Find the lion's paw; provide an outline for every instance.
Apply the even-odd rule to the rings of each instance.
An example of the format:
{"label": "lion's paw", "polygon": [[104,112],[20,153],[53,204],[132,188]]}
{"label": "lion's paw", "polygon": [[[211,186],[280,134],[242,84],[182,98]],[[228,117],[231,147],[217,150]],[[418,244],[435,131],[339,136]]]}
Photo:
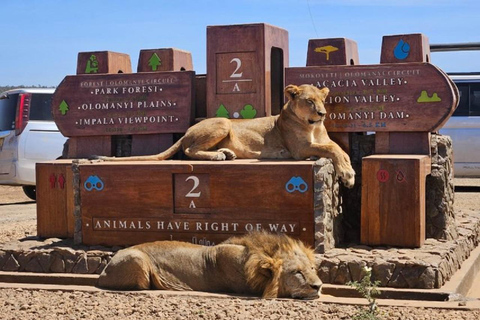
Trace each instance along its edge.
{"label": "lion's paw", "polygon": [[221,148],[217,150],[217,151],[224,154],[225,158],[222,160],[233,160],[237,158],[236,154],[231,150],[227,148]]}
{"label": "lion's paw", "polygon": [[217,152],[216,154],[212,156],[210,160],[215,161],[222,161],[226,160],[226,156],[225,154],[221,152]]}
{"label": "lion's paw", "polygon": [[354,186],[355,182],[355,172],[351,166],[349,164],[349,166],[343,169],[344,170],[339,170],[339,174],[340,178],[345,186],[348,188],[352,188]]}

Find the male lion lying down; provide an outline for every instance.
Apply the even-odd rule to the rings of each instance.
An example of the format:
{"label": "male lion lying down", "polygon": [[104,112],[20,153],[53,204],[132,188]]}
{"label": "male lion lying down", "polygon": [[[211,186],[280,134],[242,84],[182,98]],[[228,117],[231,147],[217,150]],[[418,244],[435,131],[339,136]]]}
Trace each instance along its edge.
{"label": "male lion lying down", "polygon": [[302,160],[312,157],[324,157],[332,159],[337,173],[347,187],[353,187],[355,173],[351,165],[349,156],[334,142],[330,140],[323,122],[326,115],[324,104],[329,88],[320,89],[310,85],[290,85],[285,88],[285,93],[289,100],[282,109],[280,115],[253,119],[242,119],[232,120],[224,118],[209,118],[198,123],[187,130],[186,134],[171,147],[162,153],[155,155],[117,158],[113,157],[99,157],[100,159],[121,161],[130,160],[163,160],[171,157],[182,148],[185,154],[192,159],[215,160],[222,160],[239,158],[248,159],[284,159],[291,158]]}
{"label": "male lion lying down", "polygon": [[242,237],[234,237],[216,246],[210,247],[175,241],[160,241],[142,244],[121,250],[111,260],[99,277],[97,285],[103,288],[123,290],[159,289],[170,290],[191,290],[213,292],[225,292],[256,295],[265,298],[288,297],[302,299],[315,299],[319,297],[322,283],[317,275],[314,260],[313,250],[305,247],[302,242],[283,235],[276,235],[263,232],[255,232]]}

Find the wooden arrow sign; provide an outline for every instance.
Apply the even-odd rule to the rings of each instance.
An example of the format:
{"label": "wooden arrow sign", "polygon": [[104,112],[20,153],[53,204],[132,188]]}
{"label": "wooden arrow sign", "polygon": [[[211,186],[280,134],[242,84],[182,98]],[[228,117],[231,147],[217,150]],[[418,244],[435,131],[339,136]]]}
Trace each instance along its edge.
{"label": "wooden arrow sign", "polygon": [[181,133],[186,131],[192,122],[194,99],[194,90],[193,86],[194,72],[187,71],[183,72],[175,72],[123,74],[83,75],[67,76],[57,88],[52,99],[52,111],[56,124],[63,135],[69,137],[82,136],[168,133]]}
{"label": "wooden arrow sign", "polygon": [[430,63],[405,63],[403,64],[382,64],[378,65],[305,67],[291,68],[286,68],[286,84],[310,84],[320,87],[328,87],[331,91],[326,101],[327,115],[325,125],[330,132],[404,131],[429,132],[437,130],[445,123],[454,111],[458,104],[458,89],[442,71]]}

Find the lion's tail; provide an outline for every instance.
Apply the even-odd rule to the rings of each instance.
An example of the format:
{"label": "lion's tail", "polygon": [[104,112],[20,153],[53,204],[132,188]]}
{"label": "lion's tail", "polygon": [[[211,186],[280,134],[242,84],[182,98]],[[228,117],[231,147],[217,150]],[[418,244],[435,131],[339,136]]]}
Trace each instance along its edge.
{"label": "lion's tail", "polygon": [[158,154],[154,155],[137,156],[123,157],[105,157],[103,156],[95,157],[101,160],[110,161],[146,161],[165,160],[170,158],[181,149],[182,144],[184,137],[180,139],[168,149]]}

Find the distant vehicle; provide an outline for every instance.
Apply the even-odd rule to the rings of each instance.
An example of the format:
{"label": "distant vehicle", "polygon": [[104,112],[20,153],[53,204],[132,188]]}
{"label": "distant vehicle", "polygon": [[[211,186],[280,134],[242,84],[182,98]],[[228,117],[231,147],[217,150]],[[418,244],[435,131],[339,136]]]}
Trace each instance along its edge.
{"label": "distant vehicle", "polygon": [[61,156],[66,139],[59,131],[52,117],[51,108],[51,99],[55,89],[15,89],[0,93],[0,184],[7,185],[16,185],[23,186],[24,193],[31,199],[36,200],[35,166],[36,162],[55,160]]}
{"label": "distant vehicle", "polygon": [[[454,173],[455,177],[480,177],[480,72],[471,72],[467,73],[448,73],[459,89],[460,99],[458,107],[440,131],[441,134],[447,135],[452,138],[454,158]],[[476,43],[467,43],[435,44],[430,45],[431,52],[471,51],[480,51],[480,42]]]}
{"label": "distant vehicle", "polygon": [[452,140],[454,156],[454,173],[455,177],[480,177],[480,73],[472,73],[468,74],[448,74],[458,87],[460,95],[460,101],[457,109],[440,131],[441,134],[450,136]]}

